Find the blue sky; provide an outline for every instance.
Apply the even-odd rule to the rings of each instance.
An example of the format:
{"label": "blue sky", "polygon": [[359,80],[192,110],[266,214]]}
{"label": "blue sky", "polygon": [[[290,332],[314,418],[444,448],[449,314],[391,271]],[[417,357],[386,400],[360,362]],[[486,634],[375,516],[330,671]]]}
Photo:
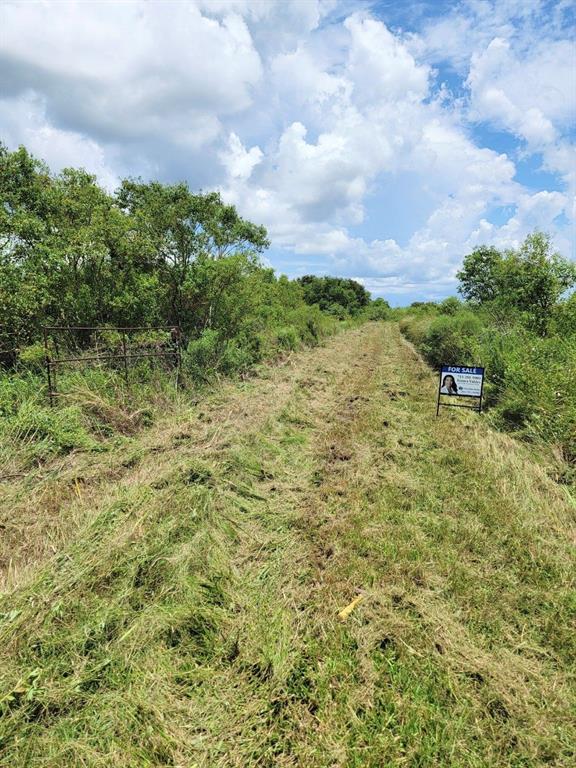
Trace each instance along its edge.
{"label": "blue sky", "polygon": [[382,0],[373,3],[350,0],[127,0],[123,2],[5,0],[0,8],[0,139],[12,148],[22,143],[56,170],[70,165],[86,167],[112,190],[124,175],[188,182],[192,189],[217,189],[247,217],[268,227],[272,244],[266,261],[285,274],[341,274],[359,279],[374,293],[398,305],[455,293],[455,275],[465,254],[481,243],[514,248],[535,228],[550,232],[557,250],[574,259],[574,230],[576,79],[574,0]]}

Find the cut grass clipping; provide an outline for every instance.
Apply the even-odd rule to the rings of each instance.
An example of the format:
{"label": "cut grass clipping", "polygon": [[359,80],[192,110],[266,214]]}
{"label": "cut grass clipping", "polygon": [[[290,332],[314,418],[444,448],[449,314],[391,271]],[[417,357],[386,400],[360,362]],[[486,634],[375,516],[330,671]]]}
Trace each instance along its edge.
{"label": "cut grass clipping", "polygon": [[[336,336],[323,348],[300,353],[262,378],[238,385],[224,384],[194,408],[181,405],[170,416],[123,445],[89,457],[90,467],[72,454],[59,468],[61,482],[82,474],[81,491],[64,496],[51,514],[66,521],[53,553],[38,546],[36,555],[13,563],[0,609],[0,765],[137,768],[144,766],[305,766],[309,768],[405,766],[574,766],[574,508],[570,487],[556,484],[526,447],[489,430],[474,413],[434,417],[435,378],[391,324],[370,324]],[[58,477],[15,480],[2,503],[4,525],[17,525],[33,503],[41,515],[43,494]]]}

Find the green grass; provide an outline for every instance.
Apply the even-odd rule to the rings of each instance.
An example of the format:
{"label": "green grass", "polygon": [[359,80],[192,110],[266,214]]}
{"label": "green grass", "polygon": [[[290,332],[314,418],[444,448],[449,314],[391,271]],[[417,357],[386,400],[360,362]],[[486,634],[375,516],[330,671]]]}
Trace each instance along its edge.
{"label": "green grass", "polygon": [[518,319],[493,317],[485,310],[462,307],[453,314],[444,315],[430,309],[411,314],[405,310],[400,321],[401,330],[437,371],[443,364],[460,364],[481,365],[486,368],[485,399],[492,425],[513,432],[527,441],[541,444],[558,453],[566,465],[572,465],[569,474],[573,476],[576,460],[576,343],[575,328],[561,328],[544,338],[526,329]]}
{"label": "green grass", "polygon": [[[46,553],[16,570],[0,604],[0,765],[44,767],[62,766],[305,766],[310,768],[404,766],[512,767],[571,766],[574,760],[574,558],[571,548],[575,508],[571,487],[554,483],[549,466],[506,436],[494,433],[474,414],[434,416],[434,378],[391,324],[371,324],[334,337],[325,348],[304,352],[256,381],[223,385],[193,407],[182,404],[166,420],[91,461],[101,465],[93,479],[69,457],[68,470],[86,477],[80,491],[54,513],[73,521],[52,556]],[[365,597],[345,622],[336,614],[360,592]]]}

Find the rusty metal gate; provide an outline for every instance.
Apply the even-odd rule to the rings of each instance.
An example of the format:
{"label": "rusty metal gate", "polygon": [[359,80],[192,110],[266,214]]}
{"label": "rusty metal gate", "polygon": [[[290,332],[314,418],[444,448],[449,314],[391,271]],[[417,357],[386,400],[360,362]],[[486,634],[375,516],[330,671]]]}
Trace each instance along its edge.
{"label": "rusty metal gate", "polygon": [[[181,359],[181,329],[176,326],[43,326],[43,334],[46,375],[50,405],[54,406],[55,398],[59,396],[56,373],[58,366],[73,363],[84,362],[97,363],[109,361],[121,361],[125,381],[128,383],[129,361],[147,358],[172,359],[176,370],[175,385],[178,390],[180,381]],[[88,347],[88,354],[76,356],[67,355],[61,357],[56,335],[63,332],[79,334],[89,338],[95,335],[111,332],[119,334],[121,343],[121,351],[103,354],[99,353],[97,343],[95,354]],[[163,331],[169,334],[168,344],[151,350],[130,346],[130,334],[148,332]]]}

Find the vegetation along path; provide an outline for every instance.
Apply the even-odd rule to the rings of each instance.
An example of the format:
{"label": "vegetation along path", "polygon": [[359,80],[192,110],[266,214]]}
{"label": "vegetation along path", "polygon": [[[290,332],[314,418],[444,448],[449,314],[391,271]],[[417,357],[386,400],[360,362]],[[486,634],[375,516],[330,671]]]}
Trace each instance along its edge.
{"label": "vegetation along path", "polygon": [[[319,768],[387,766],[568,766],[574,764],[574,593],[571,589],[574,505],[565,486],[556,484],[524,446],[491,431],[477,414],[453,411],[435,418],[435,377],[392,324],[371,323],[335,336],[325,346],[302,352],[248,382],[222,385],[198,404],[182,408],[123,447],[104,454],[71,456],[50,474],[3,484],[1,531],[12,546],[12,557],[3,551],[4,595],[0,604],[0,765],[17,767],[267,766]],[[337,613],[358,598],[343,619]]]}

